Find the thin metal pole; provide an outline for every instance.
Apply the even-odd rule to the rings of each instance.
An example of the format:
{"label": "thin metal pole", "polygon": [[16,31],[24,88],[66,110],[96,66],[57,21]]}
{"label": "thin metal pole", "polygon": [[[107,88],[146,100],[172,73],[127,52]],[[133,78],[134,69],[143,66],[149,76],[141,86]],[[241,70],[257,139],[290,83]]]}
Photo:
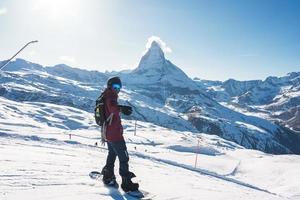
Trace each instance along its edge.
{"label": "thin metal pole", "polygon": [[4,64],[0,67],[0,71],[1,70],[7,65],[8,65],[11,60],[19,54],[22,50],[26,48],[29,44],[39,42],[36,40],[32,41],[29,42],[25,45],[15,54]]}
{"label": "thin metal pole", "polygon": [[137,120],[135,120],[135,130],[134,134],[136,137],[136,132],[137,124]]}
{"label": "thin metal pole", "polygon": [[200,152],[200,140],[198,140],[197,148],[196,149],[196,153],[195,164],[194,168],[197,168],[198,156],[198,155]]}

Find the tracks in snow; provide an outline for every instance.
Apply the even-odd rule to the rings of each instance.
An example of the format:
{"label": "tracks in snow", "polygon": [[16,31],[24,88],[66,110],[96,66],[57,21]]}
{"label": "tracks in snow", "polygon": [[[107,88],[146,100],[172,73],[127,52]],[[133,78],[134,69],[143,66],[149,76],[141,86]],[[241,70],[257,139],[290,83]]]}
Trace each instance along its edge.
{"label": "tracks in snow", "polygon": [[236,184],[240,186],[248,188],[262,192],[268,193],[268,194],[283,198],[287,199],[291,199],[290,198],[282,196],[278,194],[271,192],[266,189],[261,188],[244,182],[237,180],[233,178],[228,177],[225,175],[221,175],[214,172],[202,169],[198,169],[190,166],[188,165],[178,163],[174,161],[163,159],[153,157],[148,155],[143,155],[145,154],[135,152],[131,152],[130,154],[137,157],[154,161],[166,164],[181,168],[191,171],[196,172],[202,175],[208,176],[219,179]]}

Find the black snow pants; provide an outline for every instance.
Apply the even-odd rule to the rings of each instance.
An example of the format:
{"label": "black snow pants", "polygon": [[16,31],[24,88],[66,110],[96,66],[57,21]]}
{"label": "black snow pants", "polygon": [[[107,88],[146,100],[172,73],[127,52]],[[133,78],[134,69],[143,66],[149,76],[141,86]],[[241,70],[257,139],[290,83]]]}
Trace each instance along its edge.
{"label": "black snow pants", "polygon": [[113,172],[114,172],[114,165],[116,158],[117,156],[119,160],[119,172],[120,176],[125,177],[129,176],[130,172],[129,173],[129,168],[128,161],[129,163],[129,158],[125,141],[123,139],[122,141],[114,142],[107,141],[108,149],[108,153],[105,168]]}

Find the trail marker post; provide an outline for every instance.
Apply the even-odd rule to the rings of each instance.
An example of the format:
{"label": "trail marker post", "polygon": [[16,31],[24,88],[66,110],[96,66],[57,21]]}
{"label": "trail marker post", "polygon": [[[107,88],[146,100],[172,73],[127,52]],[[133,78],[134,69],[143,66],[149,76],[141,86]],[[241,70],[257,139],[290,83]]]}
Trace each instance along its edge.
{"label": "trail marker post", "polygon": [[196,155],[194,168],[197,168],[198,156],[198,155],[200,152],[200,139],[198,139],[197,147],[196,147],[195,151]]}
{"label": "trail marker post", "polygon": [[195,159],[195,163],[194,167],[196,168],[197,167],[198,159],[198,154],[200,154],[200,141],[203,141],[203,137],[202,139],[200,134],[197,136],[198,140],[197,145],[195,151],[196,155]]}
{"label": "trail marker post", "polygon": [[137,120],[135,120],[135,127],[134,136],[136,136],[137,123]]}

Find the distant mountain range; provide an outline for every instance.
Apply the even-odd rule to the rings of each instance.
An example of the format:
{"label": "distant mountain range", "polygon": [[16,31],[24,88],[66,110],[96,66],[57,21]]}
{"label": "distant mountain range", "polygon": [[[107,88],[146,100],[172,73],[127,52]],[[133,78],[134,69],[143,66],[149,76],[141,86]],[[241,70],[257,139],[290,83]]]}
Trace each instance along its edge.
{"label": "distant mountain range", "polygon": [[134,70],[117,72],[101,72],[78,69],[63,64],[50,67],[45,67],[20,59],[12,62],[0,73],[0,95],[12,100],[23,101],[30,101],[49,102],[57,104],[71,106],[92,112],[95,100],[104,87],[108,78],[113,75],[121,76],[124,87],[120,95],[120,103],[132,105],[135,111],[130,118],[154,123],[174,130],[189,130],[196,134],[200,132],[218,135],[225,139],[235,142],[247,148],[256,149],[266,152],[278,154],[285,153],[293,153],[300,154],[300,89],[300,72],[294,72],[282,77],[269,77],[265,80],[239,81],[231,79],[224,82],[204,80],[198,78],[190,79],[181,69],[165,58],[164,54],[158,43],[153,42],[147,53],[142,57],[138,67]]}
{"label": "distant mountain range", "polygon": [[209,96],[219,102],[223,102],[223,104],[238,111],[256,116],[261,116],[265,118],[279,123],[291,129],[300,132],[300,72],[292,72],[283,77],[277,77],[271,76],[262,81],[263,80],[243,81],[239,81],[231,79],[224,82],[214,81],[202,81],[199,79],[195,79],[200,87],[206,91]]}

